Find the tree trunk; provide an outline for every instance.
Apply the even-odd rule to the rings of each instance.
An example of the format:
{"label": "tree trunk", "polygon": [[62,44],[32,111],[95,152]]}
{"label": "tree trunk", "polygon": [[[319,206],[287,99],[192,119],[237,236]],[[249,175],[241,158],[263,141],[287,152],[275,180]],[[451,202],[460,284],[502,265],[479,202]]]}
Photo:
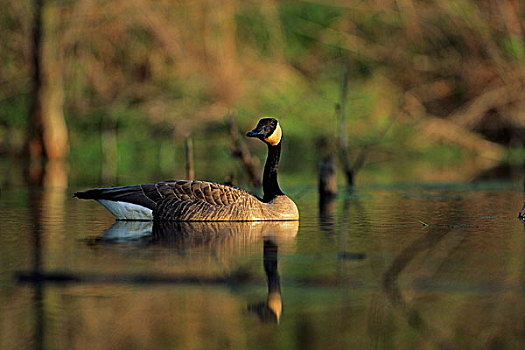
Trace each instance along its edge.
{"label": "tree trunk", "polygon": [[[63,113],[63,73],[61,61],[60,46],[57,36],[58,32],[57,25],[58,17],[54,5],[47,10],[44,17],[44,0],[34,0],[34,13],[31,49],[33,69],[32,79],[33,83],[32,99],[30,112],[27,145],[27,152],[31,160],[44,159],[60,160],[66,158],[68,151],[68,135]],[[44,21],[52,28],[48,32],[49,39],[44,41]]]}

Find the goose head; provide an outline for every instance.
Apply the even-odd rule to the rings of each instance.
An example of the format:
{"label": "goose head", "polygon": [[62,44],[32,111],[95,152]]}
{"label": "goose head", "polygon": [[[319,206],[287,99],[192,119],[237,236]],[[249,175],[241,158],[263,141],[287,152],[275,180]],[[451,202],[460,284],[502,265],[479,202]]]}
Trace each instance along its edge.
{"label": "goose head", "polygon": [[273,118],[264,118],[260,119],[256,127],[252,130],[247,133],[246,136],[251,137],[255,137],[272,146],[275,146],[280,143],[282,136],[282,131],[278,121]]}

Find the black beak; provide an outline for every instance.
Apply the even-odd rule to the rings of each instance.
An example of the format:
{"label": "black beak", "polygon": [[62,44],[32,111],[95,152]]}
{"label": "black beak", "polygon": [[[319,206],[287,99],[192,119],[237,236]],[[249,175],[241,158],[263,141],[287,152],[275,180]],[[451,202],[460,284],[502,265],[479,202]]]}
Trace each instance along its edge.
{"label": "black beak", "polygon": [[250,131],[246,134],[246,136],[251,137],[264,138],[265,135],[264,134],[262,130],[262,128],[255,128],[254,130]]}

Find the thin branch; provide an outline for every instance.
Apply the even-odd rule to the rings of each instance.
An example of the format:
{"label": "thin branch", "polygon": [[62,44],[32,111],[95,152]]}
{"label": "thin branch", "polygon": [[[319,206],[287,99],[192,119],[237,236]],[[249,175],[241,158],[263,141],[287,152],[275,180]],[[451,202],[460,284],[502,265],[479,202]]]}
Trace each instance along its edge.
{"label": "thin branch", "polygon": [[239,132],[237,127],[233,116],[229,116],[228,121],[229,130],[231,142],[231,148],[230,148],[232,156],[239,159],[241,162],[245,171],[249,178],[250,182],[253,186],[257,187],[261,186],[261,179],[260,174],[261,172],[259,168],[258,163],[251,155],[245,144],[241,142],[238,136]]}
{"label": "thin branch", "polygon": [[348,92],[349,78],[350,70],[348,65],[346,65],[343,77],[343,80],[341,88],[341,103],[336,105],[336,109],[338,124],[338,139],[339,153],[343,170],[345,174],[347,181],[348,186],[352,186],[354,183],[354,174],[350,165],[348,158],[348,142],[347,137],[346,114],[346,104]]}
{"label": "thin branch", "polygon": [[191,136],[188,136],[185,141],[186,166],[186,176],[188,180],[194,180],[194,163],[193,158],[194,160],[193,153],[193,141]]}

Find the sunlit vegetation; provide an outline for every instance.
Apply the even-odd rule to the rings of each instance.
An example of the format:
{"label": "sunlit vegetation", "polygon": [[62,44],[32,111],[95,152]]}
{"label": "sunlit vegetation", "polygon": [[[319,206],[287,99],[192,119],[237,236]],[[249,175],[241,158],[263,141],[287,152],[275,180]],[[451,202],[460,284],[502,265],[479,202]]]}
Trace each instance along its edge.
{"label": "sunlit vegetation", "polygon": [[[525,129],[523,8],[518,1],[422,1],[412,0],[338,1],[277,1],[249,2],[237,0],[217,1],[122,1],[76,0],[58,2],[44,1],[42,9],[41,64],[42,94],[44,98],[44,124],[63,115],[69,132],[69,161],[80,182],[104,182],[129,173],[140,164],[140,168],[161,175],[176,175],[179,168],[169,164],[183,161],[181,144],[187,135],[196,135],[195,145],[215,134],[223,148],[196,154],[200,162],[228,158],[227,117],[234,114],[241,129],[248,129],[260,115],[278,116],[285,125],[293,156],[315,170],[320,157],[331,149],[337,134],[336,105],[342,101],[341,85],[346,71],[349,77],[346,112],[350,154],[366,147],[368,165],[414,158],[454,165],[470,162],[469,167],[486,168],[503,161],[521,162]],[[30,114],[34,84],[34,53],[31,48],[36,2],[2,0],[0,51],[0,153],[7,156],[23,154],[31,124]]]}

